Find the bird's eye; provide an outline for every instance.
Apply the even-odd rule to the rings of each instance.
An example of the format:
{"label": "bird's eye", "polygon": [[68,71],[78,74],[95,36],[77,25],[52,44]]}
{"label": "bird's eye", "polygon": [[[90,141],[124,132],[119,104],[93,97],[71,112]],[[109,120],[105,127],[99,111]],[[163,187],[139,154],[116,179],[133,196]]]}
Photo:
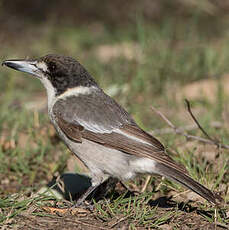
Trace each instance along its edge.
{"label": "bird's eye", "polygon": [[49,69],[50,71],[54,71],[56,68],[56,64],[54,62],[50,62],[49,65]]}

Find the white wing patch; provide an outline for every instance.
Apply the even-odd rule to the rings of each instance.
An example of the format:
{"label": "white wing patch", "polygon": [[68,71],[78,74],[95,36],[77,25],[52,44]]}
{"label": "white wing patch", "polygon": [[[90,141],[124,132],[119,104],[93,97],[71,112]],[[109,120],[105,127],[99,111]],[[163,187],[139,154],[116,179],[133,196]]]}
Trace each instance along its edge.
{"label": "white wing patch", "polygon": [[115,132],[131,139],[144,144],[151,145],[151,146],[153,145],[149,142],[143,140],[137,137],[124,132],[123,131],[119,129],[114,129],[116,130],[112,130]]}
{"label": "white wing patch", "polygon": [[82,126],[87,130],[92,132],[97,133],[103,134],[104,133],[109,134],[114,132],[115,133],[122,135],[125,140],[126,137],[126,139],[128,138],[137,142],[139,142],[143,144],[146,144],[152,146],[153,144],[149,142],[143,140],[135,136],[128,134],[124,132],[118,128],[111,128],[109,129],[101,125],[101,124],[86,122],[83,120],[78,119],[76,122]]}
{"label": "white wing patch", "polygon": [[111,133],[115,130],[112,129],[108,129],[103,126],[99,124],[94,123],[90,123],[86,122],[83,120],[78,119],[76,122],[83,126],[86,130],[96,133]]}

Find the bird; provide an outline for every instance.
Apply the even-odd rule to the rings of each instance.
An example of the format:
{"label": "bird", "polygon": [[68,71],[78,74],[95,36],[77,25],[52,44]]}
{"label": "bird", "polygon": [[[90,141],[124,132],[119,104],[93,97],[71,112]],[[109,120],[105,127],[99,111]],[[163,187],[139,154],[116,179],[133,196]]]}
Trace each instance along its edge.
{"label": "bird", "polygon": [[222,199],[221,197],[191,178],[184,166],[176,162],[167,154],[166,150],[160,141],[139,127],[128,112],[112,98],[105,93],[91,75],[78,61],[71,57],[57,54],[49,54],[42,57],[34,59],[22,59],[6,60],[1,64],[13,69],[31,74],[40,80],[46,89],[48,102],[48,115],[60,138],[65,144],[86,166],[90,171],[91,185],[76,202],[78,206],[82,205],[87,197],[100,185],[109,178],[115,178],[121,181],[130,180],[140,174],[156,174],[172,180],[193,191],[211,203],[217,205]]}

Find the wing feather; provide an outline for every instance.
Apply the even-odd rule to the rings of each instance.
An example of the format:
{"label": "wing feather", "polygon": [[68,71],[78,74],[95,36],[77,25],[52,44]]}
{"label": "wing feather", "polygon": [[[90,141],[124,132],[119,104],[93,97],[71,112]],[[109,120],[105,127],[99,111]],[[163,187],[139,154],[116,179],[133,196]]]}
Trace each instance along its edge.
{"label": "wing feather", "polygon": [[[162,144],[155,138],[141,129],[133,120],[128,113],[111,98],[105,94],[102,96],[96,97],[96,100],[92,100],[91,95],[73,96],[67,100],[60,100],[53,106],[53,111],[56,121],[63,132],[72,140],[78,142],[82,142],[82,138],[101,144],[110,148],[114,148],[124,152],[130,154],[140,157],[147,157],[174,168],[183,173],[187,173],[186,169],[171,159],[166,153]],[[68,113],[66,111],[66,106],[68,102]],[[69,111],[70,106],[70,113]]]}

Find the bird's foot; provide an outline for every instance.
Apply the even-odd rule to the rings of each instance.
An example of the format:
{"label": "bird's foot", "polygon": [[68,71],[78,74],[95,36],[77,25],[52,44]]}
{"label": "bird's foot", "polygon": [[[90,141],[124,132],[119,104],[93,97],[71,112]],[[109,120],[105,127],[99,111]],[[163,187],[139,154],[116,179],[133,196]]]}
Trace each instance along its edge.
{"label": "bird's foot", "polygon": [[79,201],[78,203],[78,201],[69,209],[74,209],[72,210],[77,209],[82,209],[92,211],[94,210],[94,204],[90,203],[86,201]]}

